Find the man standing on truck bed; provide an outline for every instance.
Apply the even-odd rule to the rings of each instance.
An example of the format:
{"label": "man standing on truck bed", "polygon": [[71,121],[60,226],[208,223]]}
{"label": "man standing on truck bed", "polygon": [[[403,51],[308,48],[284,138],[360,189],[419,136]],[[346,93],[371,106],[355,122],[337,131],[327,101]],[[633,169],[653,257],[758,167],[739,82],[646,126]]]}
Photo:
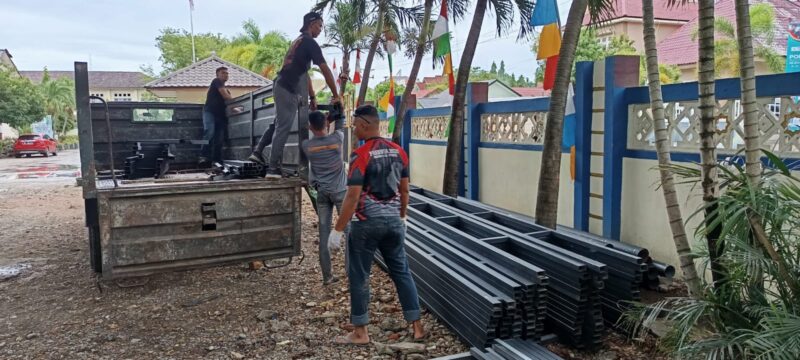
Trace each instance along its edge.
{"label": "man standing on truck bed", "polygon": [[227,67],[220,67],[216,69],[216,76],[212,81],[208,89],[202,117],[204,130],[203,135],[203,140],[209,141],[207,145],[202,145],[200,150],[199,165],[201,168],[208,167],[214,162],[218,162],[222,160],[222,150],[224,130],[226,123],[226,108],[225,101],[232,99],[232,96],[229,91],[225,86],[229,76]]}
{"label": "man standing on truck bed", "polygon": [[276,112],[274,123],[265,131],[255,149],[248,159],[252,161],[264,164],[263,153],[264,148],[272,142],[266,179],[277,179],[282,177],[281,163],[283,158],[283,151],[293,124],[297,119],[305,119],[310,99],[310,106],[312,110],[316,110],[316,102],[315,95],[308,72],[312,62],[319,67],[325,78],[327,84],[332,93],[332,103],[340,102],[334,78],[330,69],[326,63],[320,47],[314,39],[322,33],[323,23],[322,16],[314,11],[304,16],[300,36],[292,42],[284,59],[284,63],[275,80],[273,90]]}
{"label": "man standing on truck bed", "polygon": [[342,204],[346,191],[346,176],[344,163],[341,157],[344,137],[343,132],[344,116],[329,120],[335,121],[334,132],[328,135],[329,119],[320,111],[310,112],[308,120],[309,127],[314,136],[310,139],[302,143],[301,148],[308,158],[310,165],[310,176],[309,183],[318,192],[316,197],[319,222],[319,259],[322,272],[324,285],[339,282],[338,278],[332,274],[331,255],[328,246],[328,239],[332,224],[333,207],[335,207],[338,213],[342,212]]}
{"label": "man standing on truck bed", "polygon": [[365,105],[356,109],[353,122],[355,137],[366,142],[352,153],[345,198],[339,218],[329,240],[332,249],[336,249],[344,235],[343,231],[353,215],[347,246],[348,274],[351,303],[350,321],[354,326],[354,331],[345,336],[336,337],[334,343],[366,345],[370,342],[367,327],[369,320],[368,312],[370,301],[369,281],[373,261],[376,250],[380,250],[391,278],[396,287],[405,319],[412,325],[414,341],[426,337],[420,318],[420,307],[416,286],[409,270],[404,245],[406,227],[405,220],[409,197],[409,160],[404,150],[392,142],[381,137],[377,109],[371,105]]}

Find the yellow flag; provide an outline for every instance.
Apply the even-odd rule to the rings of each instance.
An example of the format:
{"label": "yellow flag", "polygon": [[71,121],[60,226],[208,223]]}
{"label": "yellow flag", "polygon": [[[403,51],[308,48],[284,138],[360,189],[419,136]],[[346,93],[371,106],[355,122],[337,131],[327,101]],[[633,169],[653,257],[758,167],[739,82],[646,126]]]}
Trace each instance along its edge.
{"label": "yellow flag", "polygon": [[559,54],[561,43],[561,35],[560,30],[557,24],[553,23],[544,26],[540,35],[538,51],[537,52],[537,60],[545,59]]}
{"label": "yellow flag", "polygon": [[378,106],[381,110],[386,111],[387,111],[389,105],[390,99],[390,93],[392,92],[387,92],[379,101]]}

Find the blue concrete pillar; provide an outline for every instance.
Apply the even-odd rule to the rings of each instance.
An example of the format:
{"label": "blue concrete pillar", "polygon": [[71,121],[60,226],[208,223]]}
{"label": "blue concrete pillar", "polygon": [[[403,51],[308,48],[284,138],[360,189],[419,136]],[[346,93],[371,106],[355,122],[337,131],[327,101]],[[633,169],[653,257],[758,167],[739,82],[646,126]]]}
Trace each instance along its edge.
{"label": "blue concrete pillar", "polygon": [[625,88],[639,86],[639,56],[612,56],[605,59],[604,123],[603,132],[603,148],[604,152],[603,165],[603,237],[615,239],[620,239],[622,175],[622,168],[623,152],[627,146],[628,107],[624,96]]}
{"label": "blue concrete pillar", "polygon": [[[466,137],[462,153],[461,174],[467,174],[461,176],[460,194],[474,200],[479,200],[479,147],[481,135],[481,119],[482,109],[481,104],[488,102],[488,83],[484,82],[468,84],[466,97],[467,101],[466,117],[465,121]],[[464,169],[464,163],[468,165]]]}
{"label": "blue concrete pillar", "polygon": [[576,140],[575,144],[576,150],[576,157],[574,189],[574,226],[578,230],[589,231],[590,172],[591,150],[591,132],[593,89],[593,74],[594,66],[593,62],[577,62],[575,77],[575,94],[576,126],[575,130]]}

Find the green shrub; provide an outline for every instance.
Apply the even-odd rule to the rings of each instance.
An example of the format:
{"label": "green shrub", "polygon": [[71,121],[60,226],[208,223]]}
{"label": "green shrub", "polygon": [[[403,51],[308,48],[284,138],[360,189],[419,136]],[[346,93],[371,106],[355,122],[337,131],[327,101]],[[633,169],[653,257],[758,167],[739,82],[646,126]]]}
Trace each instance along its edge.
{"label": "green shrub", "polygon": [[79,137],[76,135],[64,135],[59,137],[58,142],[60,144],[66,145],[75,144],[79,143]]}
{"label": "green shrub", "polygon": [[[718,164],[721,194],[711,215],[714,220],[709,226],[719,226],[721,233],[719,239],[724,248],[719,258],[724,280],[715,286],[706,282],[704,292],[692,298],[668,298],[651,305],[640,305],[627,315],[627,319],[637,333],[661,316],[673,324],[669,332],[662,342],[677,359],[797,359],[800,352],[800,180],[791,173],[785,163],[772,154],[764,151],[773,166],[764,170],[760,186],[751,185],[743,167],[737,164]],[[693,166],[673,165],[670,169],[679,177],[699,182],[700,170]],[[708,267],[708,249],[703,249],[695,254]],[[709,229],[702,225],[696,234],[703,238]],[[701,208],[695,215],[701,216],[706,208]]]}
{"label": "green shrub", "polygon": [[0,140],[0,157],[6,157],[11,156],[11,151],[12,153],[14,142],[15,144],[15,139],[4,139]]}

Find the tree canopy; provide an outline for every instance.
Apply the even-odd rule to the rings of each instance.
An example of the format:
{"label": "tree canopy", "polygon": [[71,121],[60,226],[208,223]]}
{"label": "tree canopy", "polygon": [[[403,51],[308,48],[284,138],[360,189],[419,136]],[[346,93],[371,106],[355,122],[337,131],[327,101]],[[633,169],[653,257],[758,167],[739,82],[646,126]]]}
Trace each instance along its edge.
{"label": "tree canopy", "polygon": [[19,77],[14,73],[7,71],[0,70],[0,122],[4,122],[15,128],[22,128],[42,119],[45,114],[44,103],[44,99],[37,87],[26,78]]}
{"label": "tree canopy", "polygon": [[[156,46],[161,53],[159,60],[162,65],[162,76],[192,64],[192,43],[191,34],[186,30],[167,27],[160,30],[160,34],[156,39]],[[219,54],[224,47],[228,45],[230,41],[220,34],[206,33],[195,34],[195,43],[196,55],[199,60],[208,57],[213,50]]]}
{"label": "tree canopy", "polygon": [[479,67],[473,67],[471,70],[469,80],[472,81],[500,80],[507,85],[513,87],[531,87],[535,86],[535,83],[521,74],[517,76],[515,73],[508,74],[506,73],[504,60],[500,62],[499,71],[496,62],[493,62],[489,71],[487,71]]}
{"label": "tree canopy", "polygon": [[[221,58],[260,74],[268,78],[274,77],[282,62],[290,43],[289,39],[282,33],[277,31],[263,32],[252,18],[242,23],[242,33],[229,37],[219,34],[207,33],[195,34],[195,45],[196,55],[198,60],[208,57],[214,51]],[[192,43],[191,34],[184,29],[177,29],[168,27],[160,30],[160,34],[156,39],[156,46],[161,52],[159,59],[162,65],[162,76],[168,73],[190,65],[192,61]],[[154,75],[151,66],[143,65],[141,69],[150,75]]]}

